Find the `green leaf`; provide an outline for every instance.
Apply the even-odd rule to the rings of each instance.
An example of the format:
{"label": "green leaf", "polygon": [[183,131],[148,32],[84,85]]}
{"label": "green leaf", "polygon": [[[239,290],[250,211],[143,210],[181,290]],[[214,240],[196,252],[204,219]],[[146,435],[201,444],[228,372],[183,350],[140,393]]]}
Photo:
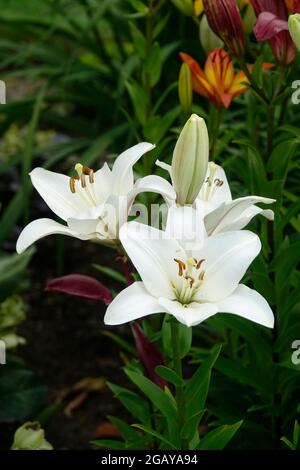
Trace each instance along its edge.
{"label": "green leaf", "polygon": [[161,377],[172,384],[176,386],[184,386],[184,382],[180,376],[174,371],[166,366],[160,366],[162,365],[155,367],[155,372]]}
{"label": "green leaf", "polygon": [[199,424],[204,414],[205,410],[201,410],[188,418],[185,422],[183,427],[181,431],[181,438],[189,441],[189,442],[193,440],[195,434],[199,435],[198,434],[198,430]]}
{"label": "green leaf", "polygon": [[148,120],[144,126],[143,131],[145,138],[151,142],[155,142],[157,145],[161,141],[168,131],[175,120],[180,115],[181,111],[179,106],[173,109],[167,113],[162,117],[156,116]]}
{"label": "green leaf", "polygon": [[189,420],[190,418],[204,409],[209,388],[211,373],[213,367],[221,351],[222,345],[218,345],[213,349],[208,357],[198,369],[187,383],[186,390],[186,420]]}
{"label": "green leaf", "polygon": [[40,406],[46,394],[47,390],[37,382],[36,378],[33,372],[21,365],[7,363],[5,367],[1,367],[0,372],[0,401],[1,405],[0,410],[0,421],[5,422],[23,421],[33,416]]}
{"label": "green leaf", "polygon": [[155,39],[164,29],[170,17],[170,13],[167,13],[166,15],[159,20],[157,22],[154,28],[153,33],[153,38]]}
{"label": "green leaf", "polygon": [[268,171],[272,171],[274,174],[274,178],[284,179],[283,176],[286,172],[290,160],[300,142],[296,138],[291,140],[286,140],[278,144],[274,149],[271,154],[269,158],[268,165]]}
{"label": "green leaf", "polygon": [[240,427],[244,421],[240,421],[232,425],[227,425],[221,426],[206,434],[204,438],[200,442],[197,446],[195,450],[223,450],[233,437]]}
{"label": "green leaf", "polygon": [[129,0],[129,1],[132,6],[137,12],[142,13],[146,15],[148,12],[148,7],[140,0]]}
{"label": "green leaf", "polygon": [[292,450],[296,450],[294,445],[290,440],[285,437],[281,437],[281,439],[280,440],[285,443],[287,447],[288,447]]}
{"label": "green leaf", "polygon": [[114,426],[120,433],[125,440],[130,441],[136,441],[140,437],[132,428],[132,426],[130,426],[123,420],[116,417],[110,416],[108,416],[108,418]]}
{"label": "green leaf", "polygon": [[299,443],[300,431],[300,427],[297,421],[295,420],[294,428],[293,433],[293,440],[296,447],[296,449]]}
{"label": "green leaf", "polygon": [[135,393],[123,387],[118,386],[111,383],[107,381],[107,385],[112,391],[114,395],[132,415],[134,418],[139,417],[140,421],[148,425],[151,419],[149,405],[145,400]]}
{"label": "green leaf", "polygon": [[122,124],[107,132],[103,134],[97,139],[93,143],[88,149],[87,151],[82,154],[80,160],[83,165],[88,166],[92,166],[93,164],[108,147],[108,146],[112,144],[116,138],[120,137],[125,132],[127,128],[127,124]]}
{"label": "green leaf", "polygon": [[300,240],[292,244],[285,249],[277,256],[272,264],[272,269],[277,271],[277,275],[276,282],[281,291],[285,289],[285,287],[289,281],[289,276],[291,272],[295,269],[298,264],[300,260]]}
{"label": "green leaf", "polygon": [[133,424],[132,426],[143,431],[148,434],[149,434],[165,444],[167,447],[167,449],[176,450],[177,448],[169,441],[162,435],[156,431],[148,427],[141,425],[137,424]]}
{"label": "green leaf", "polygon": [[91,444],[101,447],[107,448],[113,450],[125,450],[126,448],[125,443],[119,440],[101,439],[103,440],[93,440],[92,439]]}
{"label": "green leaf", "polygon": [[101,332],[103,335],[108,337],[117,343],[122,348],[127,351],[135,357],[137,357],[137,353],[135,347],[123,338],[109,330],[105,330]]}
{"label": "green leaf", "polygon": [[28,131],[26,138],[24,154],[22,160],[22,179],[23,197],[24,219],[25,223],[28,223],[29,217],[29,199],[31,183],[30,181],[29,174],[31,169],[33,150],[35,135],[37,128],[44,97],[47,89],[47,84],[44,84],[38,94],[36,100],[33,110],[33,112]]}
{"label": "green leaf", "polygon": [[158,43],[154,43],[147,55],[146,62],[145,60],[144,67],[144,73],[148,76],[150,80],[150,84],[153,88],[156,84],[159,80],[161,73],[162,65],[161,58],[161,54],[160,47]]}
{"label": "green leaf", "polygon": [[11,255],[7,255],[0,257],[0,275],[1,295],[0,297],[4,297],[12,292],[19,281],[22,275],[35,251],[36,250],[32,247],[20,255],[16,254]]}
{"label": "green leaf", "polygon": [[142,58],[145,57],[146,53],[146,39],[142,33],[133,22],[130,22],[130,27],[132,39],[136,50]]}
{"label": "green leaf", "polygon": [[[178,328],[179,326],[179,353],[181,358],[183,358],[187,355],[190,350],[191,345],[192,341],[192,329],[180,323],[179,322]],[[172,350],[171,329],[170,322],[172,319],[170,315],[165,315],[162,330],[163,347],[165,354],[169,357],[173,356]]]}
{"label": "green leaf", "polygon": [[107,266],[103,266],[99,264],[92,264],[93,267],[97,270],[111,278],[121,283],[126,285],[127,283],[125,276],[120,273],[112,268],[111,268]]}
{"label": "green leaf", "polygon": [[23,209],[23,205],[24,201],[22,187],[19,190],[10,201],[2,215],[0,222],[1,227],[0,236],[0,245],[2,245],[11,231],[12,227],[15,225],[21,214]]}
{"label": "green leaf", "polygon": [[136,117],[143,126],[146,122],[146,115],[147,105],[148,99],[147,101],[147,96],[144,89],[137,83],[133,81],[129,82],[125,82],[127,83],[125,85],[127,89],[130,96],[135,113]]}
{"label": "green leaf", "polygon": [[125,367],[125,372],[132,381],[147,397],[151,402],[162,414],[166,418],[168,426],[168,432],[169,438],[174,445],[179,445],[179,432],[177,418],[177,410],[174,404],[173,400],[171,400],[167,393],[161,390],[158,386],[153,383],[147,378],[140,374],[132,371]]}
{"label": "green leaf", "polygon": [[254,376],[251,369],[247,368],[239,361],[228,359],[221,356],[216,363],[216,368],[217,370],[238,382],[248,385],[260,391],[264,391],[264,385],[259,379],[255,374]]}

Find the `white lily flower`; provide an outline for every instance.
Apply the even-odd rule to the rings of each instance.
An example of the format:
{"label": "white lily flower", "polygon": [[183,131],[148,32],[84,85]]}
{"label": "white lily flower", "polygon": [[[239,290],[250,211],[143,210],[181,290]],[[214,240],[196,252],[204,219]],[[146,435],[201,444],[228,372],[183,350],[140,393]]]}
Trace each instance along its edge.
{"label": "white lily flower", "polygon": [[[250,222],[255,215],[260,214],[270,220],[274,220],[274,211],[267,209],[263,209],[255,205],[258,203],[270,204],[276,201],[273,199],[257,196],[253,196],[243,197],[233,200],[225,172],[221,167],[210,161],[204,182],[194,205],[204,218],[206,230],[209,236],[216,233],[242,229]],[[163,194],[166,201],[169,206],[176,206],[176,196],[172,198],[172,185],[170,184],[168,189],[162,182],[164,179],[158,176],[154,177],[157,181],[156,186],[160,184],[164,190]],[[160,167],[169,172],[172,181],[172,167],[164,162],[157,161],[156,164]],[[162,180],[161,183],[157,180]]]}
{"label": "white lily flower", "polygon": [[188,326],[195,326],[219,312],[235,314],[268,327],[273,327],[274,319],[273,314],[266,300],[257,292],[239,283],[250,264],[261,250],[261,244],[258,236],[248,231],[237,231],[222,233],[202,239],[202,243],[189,245],[189,249],[184,248],[184,244],[170,236],[170,232],[164,232],[136,222],[129,222],[121,228],[120,239],[125,249],[136,268],[142,280],[131,285],[117,295],[106,311],[104,322],[109,325],[118,325],[156,313],[167,313],[172,315],[180,322]]}
{"label": "white lily flower", "polygon": [[139,183],[134,184],[133,166],[145,153],[155,148],[151,143],[143,142],[132,147],[121,154],[115,161],[111,171],[106,163],[96,172],[78,163],[75,167],[78,176],[71,178],[65,175],[56,173],[40,168],[35,168],[30,174],[32,184],[52,211],[61,219],[67,223],[67,226],[47,218],[38,219],[27,225],[19,236],[16,248],[18,253],[22,253],[27,248],[41,238],[53,234],[62,234],[78,238],[82,240],[97,239],[104,241],[110,241],[118,237],[119,228],[126,222],[131,206],[136,195],[145,190],[150,191],[164,193],[164,184],[157,188],[150,176],[145,182],[145,188]]}

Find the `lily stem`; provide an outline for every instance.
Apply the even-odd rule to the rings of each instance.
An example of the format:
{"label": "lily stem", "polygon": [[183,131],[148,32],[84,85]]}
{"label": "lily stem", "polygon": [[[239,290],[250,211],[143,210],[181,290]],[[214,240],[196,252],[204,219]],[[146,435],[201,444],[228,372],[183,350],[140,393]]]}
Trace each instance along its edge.
{"label": "lily stem", "polygon": [[[182,379],[182,363],[180,355],[179,338],[179,325],[177,321],[172,319],[171,324],[171,335],[173,354],[173,364],[174,370],[178,376]],[[176,399],[178,411],[178,418],[180,432],[182,430],[185,422],[185,400],[184,387],[185,386],[181,385],[176,387]],[[181,450],[188,450],[188,443],[185,439],[181,439]]]}
{"label": "lily stem", "polygon": [[216,144],[217,143],[220,131],[220,127],[222,122],[223,114],[223,110],[215,108],[215,106],[211,104],[210,115],[209,114],[210,133],[211,137],[210,142],[210,160],[213,160],[214,153]]}

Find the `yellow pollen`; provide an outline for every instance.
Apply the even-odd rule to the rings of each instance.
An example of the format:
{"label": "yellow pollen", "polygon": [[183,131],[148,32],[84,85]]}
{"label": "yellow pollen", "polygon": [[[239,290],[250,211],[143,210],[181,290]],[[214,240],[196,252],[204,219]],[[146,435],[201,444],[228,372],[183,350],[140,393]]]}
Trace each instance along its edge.
{"label": "yellow pollen", "polygon": [[78,162],[75,166],[75,170],[78,176],[74,176],[70,178],[70,189],[72,193],[76,193],[76,181],[80,181],[82,188],[86,188],[87,185],[85,175],[88,175],[89,179],[89,183],[92,184],[94,183],[94,171],[88,167],[83,165],[79,163]]}
{"label": "yellow pollen", "polygon": [[78,163],[75,166],[75,170],[77,173],[79,178],[80,177],[81,177],[83,173],[83,168],[84,168],[82,164]]}

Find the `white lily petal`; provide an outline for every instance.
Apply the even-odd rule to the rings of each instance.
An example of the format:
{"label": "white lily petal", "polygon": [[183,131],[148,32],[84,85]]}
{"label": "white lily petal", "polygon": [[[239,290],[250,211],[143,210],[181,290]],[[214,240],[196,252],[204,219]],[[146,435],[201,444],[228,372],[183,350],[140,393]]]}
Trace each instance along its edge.
{"label": "white lily petal", "polygon": [[257,292],[244,285],[240,284],[231,296],[218,303],[219,311],[225,313],[232,313],[272,329],[274,325],[274,315],[266,300]]}
{"label": "white lily petal", "polygon": [[[210,203],[211,207],[217,208],[220,204],[225,203],[232,201],[231,193],[227,178],[225,172],[221,166],[217,165],[213,162],[209,162],[208,168],[204,183],[201,189],[197,199]],[[215,185],[215,182],[218,180],[223,183],[219,186]]]}
{"label": "white lily petal", "polygon": [[177,301],[173,301],[168,299],[163,298],[159,298],[158,301],[166,313],[173,315],[178,321],[189,327],[194,326],[202,322],[212,316],[218,313],[218,309],[216,305],[211,303],[198,303],[194,302],[185,307]]}
{"label": "white lily petal", "polygon": [[229,231],[238,230],[242,229],[247,226],[254,217],[259,214],[263,216],[269,220],[272,221],[274,220],[274,213],[272,210],[268,209],[263,209],[257,206],[253,205],[254,206],[251,206],[242,213],[232,224],[228,225],[225,226],[222,231]]}
{"label": "white lily petal", "polygon": [[97,207],[94,207],[85,212],[77,214],[76,217],[67,219],[67,221],[69,228],[79,234],[87,235],[88,234],[95,233],[96,229],[99,219],[103,213],[104,209],[104,205],[103,204]]}
{"label": "white lily petal", "polygon": [[161,161],[157,159],[155,163],[157,166],[168,172],[171,178],[171,182],[172,180],[172,166]]}
{"label": "white lily petal", "polygon": [[179,281],[178,270],[178,266],[173,258],[186,259],[186,255],[175,239],[171,239],[168,235],[161,231],[149,226],[135,222],[124,224],[120,231],[120,239],[125,249],[144,282],[146,288],[152,296],[159,297],[174,298],[174,292],[172,288],[172,282],[175,286]]}
{"label": "white lily petal", "polygon": [[215,302],[224,299],[233,293],[251,263],[259,253],[261,248],[261,243],[259,237],[255,234],[249,231],[237,231],[221,233],[207,239],[200,251],[196,251],[193,255],[196,259],[205,259],[202,267],[205,272],[203,283],[195,299],[208,302]]}
{"label": "white lily petal", "polygon": [[101,203],[106,200],[109,195],[111,191],[112,183],[112,173],[107,163],[104,163],[104,164],[101,169],[97,170],[94,174],[94,179],[93,188],[98,202]]}
{"label": "white lily petal", "polygon": [[46,170],[42,168],[35,168],[30,174],[32,183],[36,190],[37,190],[48,206],[57,216],[66,221],[69,218],[75,216],[78,212],[82,212],[88,209],[89,205],[76,193],[72,193],[70,189],[70,178],[65,175]]}
{"label": "white lily petal", "polygon": [[250,196],[248,197],[238,198],[230,203],[223,205],[206,215],[205,220],[205,224],[207,232],[210,235],[226,230],[226,227],[235,223],[235,222],[244,212],[248,208],[257,203],[271,204],[276,201],[273,199],[256,196]]}
{"label": "white lily petal", "polygon": [[122,324],[156,313],[162,312],[162,308],[159,304],[156,298],[149,295],[142,282],[136,282],[119,293],[108,307],[104,319],[104,323],[108,325],[117,325]]}
{"label": "white lily petal", "polygon": [[163,198],[164,198],[168,205],[174,204],[176,199],[176,194],[174,189],[170,183],[162,177],[154,175],[150,175],[136,181],[133,190],[129,194],[129,200],[133,201],[136,196],[141,193],[146,192],[152,192],[156,193],[161,194]]}
{"label": "white lily petal", "polygon": [[43,218],[34,221],[30,223],[24,228],[19,237],[17,241],[16,250],[19,254],[23,252],[30,246],[38,240],[46,236],[56,234],[61,234],[70,236],[84,240],[86,239],[93,238],[92,236],[79,236],[76,232],[65,226],[51,219]]}
{"label": "white lily petal", "polygon": [[190,206],[179,206],[181,207],[174,206],[169,209],[166,227],[166,232],[171,238],[175,238],[184,249],[186,251],[190,251],[193,249],[201,249],[203,243],[207,236],[203,219],[200,215],[199,212]]}
{"label": "white lily petal", "polygon": [[112,189],[112,193],[119,195],[124,195],[128,193],[133,188],[134,180],[133,170],[132,168],[135,163],[147,152],[151,151],[155,146],[152,144],[146,142],[142,142],[132,147],[121,154],[117,158],[113,166],[112,172],[113,184]]}

